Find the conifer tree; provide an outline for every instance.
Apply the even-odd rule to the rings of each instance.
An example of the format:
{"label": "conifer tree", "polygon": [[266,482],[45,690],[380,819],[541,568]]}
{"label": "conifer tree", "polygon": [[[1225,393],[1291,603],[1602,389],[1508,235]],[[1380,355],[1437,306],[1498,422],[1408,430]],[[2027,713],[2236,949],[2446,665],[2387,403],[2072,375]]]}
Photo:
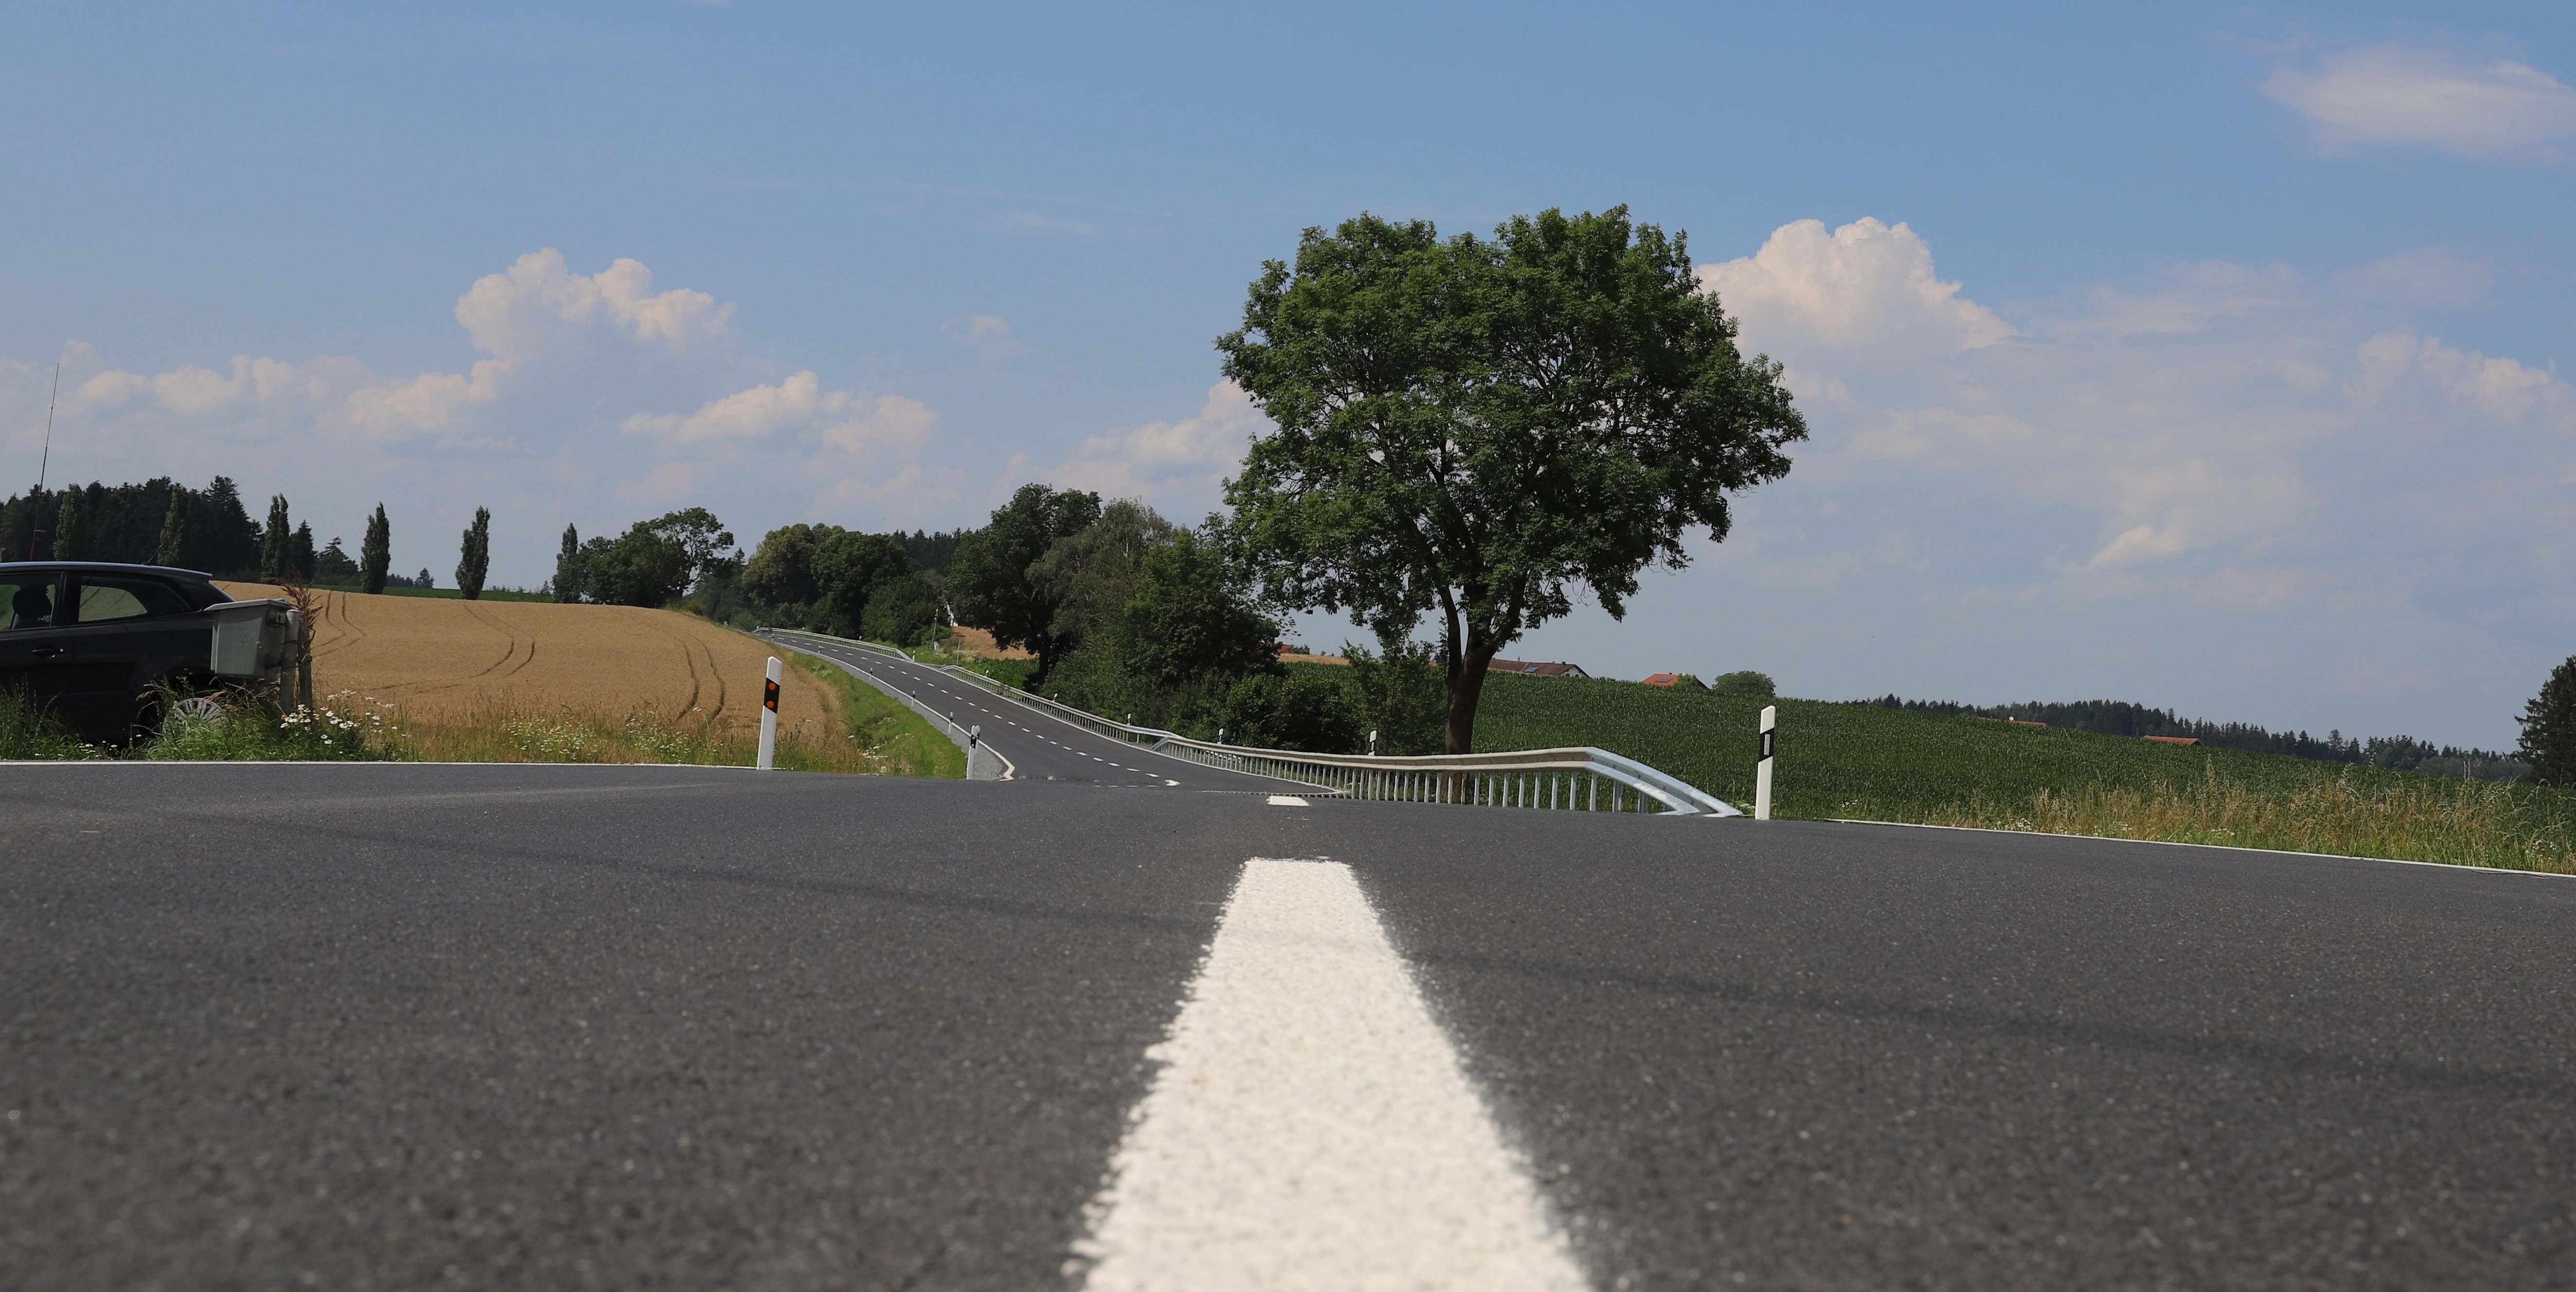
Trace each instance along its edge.
{"label": "conifer tree", "polygon": [[272,496],[266,523],[262,530],[261,575],[263,581],[274,584],[284,584],[292,578],[292,530],[287,499],[281,494]]}
{"label": "conifer tree", "polygon": [[386,586],[390,565],[390,535],[389,520],[383,504],[379,503],[368,523],[362,546],[361,559],[362,590],[368,594],[381,594]]}
{"label": "conifer tree", "polygon": [[84,492],[76,486],[63,490],[53,540],[52,559],[59,561],[75,561],[85,559],[87,544],[87,521]]}
{"label": "conifer tree", "polygon": [[2561,787],[2576,786],[2576,656],[2555,667],[2538,695],[2528,703],[2524,714],[2518,720],[2523,730],[2517,755],[2529,766],[2531,783]]}
{"label": "conifer tree", "polygon": [[478,507],[473,522],[463,534],[460,561],[455,572],[462,600],[478,600],[488,574],[490,511]]}
{"label": "conifer tree", "polygon": [[181,568],[187,560],[189,551],[188,536],[190,513],[190,495],[186,488],[174,485],[170,491],[169,503],[156,550],[156,563],[164,567]]}
{"label": "conifer tree", "polygon": [[298,582],[310,583],[315,575],[317,555],[312,529],[308,522],[299,522],[294,531],[289,546],[289,562]]}

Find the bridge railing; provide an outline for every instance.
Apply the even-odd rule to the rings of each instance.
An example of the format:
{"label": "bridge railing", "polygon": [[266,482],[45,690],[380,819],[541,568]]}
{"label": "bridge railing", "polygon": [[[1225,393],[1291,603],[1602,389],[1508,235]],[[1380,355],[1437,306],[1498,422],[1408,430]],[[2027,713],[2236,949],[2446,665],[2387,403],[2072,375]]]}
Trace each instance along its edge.
{"label": "bridge railing", "polygon": [[[948,665],[928,665],[1010,701],[1105,736],[1147,746],[1155,752],[1208,766],[1297,782],[1328,794],[1359,799],[1589,811],[1657,812],[1724,817],[1742,815],[1733,805],[1641,762],[1597,748],[1579,747],[1457,755],[1398,756],[1322,754],[1223,744],[1114,720],[1026,691],[974,670]],[[768,635],[830,642],[921,665],[905,652],[868,642],[797,630],[773,629]]]}

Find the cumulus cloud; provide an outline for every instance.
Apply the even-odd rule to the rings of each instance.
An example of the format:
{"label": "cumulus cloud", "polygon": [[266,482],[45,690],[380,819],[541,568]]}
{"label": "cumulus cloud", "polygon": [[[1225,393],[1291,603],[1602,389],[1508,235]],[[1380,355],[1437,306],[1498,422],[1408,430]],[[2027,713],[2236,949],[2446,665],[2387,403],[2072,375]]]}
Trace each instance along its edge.
{"label": "cumulus cloud", "polygon": [[1272,428],[1245,391],[1229,380],[1211,386],[1201,407],[1194,415],[1118,428],[1087,437],[1073,456],[1043,475],[1058,486],[1096,491],[1108,497],[1139,497],[1184,517],[1217,506],[1223,480],[1238,468],[1251,438]]}
{"label": "cumulus cloud", "polygon": [[1936,277],[1929,246],[1903,222],[1892,226],[1868,217],[1829,231],[1821,220],[1800,220],[1777,229],[1753,256],[1702,266],[1699,281],[1739,317],[1762,319],[1765,336],[1847,348],[1865,340],[1872,352],[1901,351],[1910,356],[1946,356],[1995,344],[2013,336],[2013,329],[1990,309],[1960,295],[1961,284]]}
{"label": "cumulus cloud", "polygon": [[454,314],[477,348],[505,364],[525,361],[587,340],[602,330],[619,339],[681,354],[726,341],[733,307],[705,293],[680,288],[652,294],[652,272],[637,260],[620,258],[595,277],[571,272],[559,250],[547,248],[523,255],[507,271],[482,277],[459,299]]}
{"label": "cumulus cloud", "polygon": [[[437,528],[450,535],[478,505],[532,532],[495,541],[497,570],[510,570],[504,546],[543,557],[569,518],[586,531],[632,523],[631,507],[703,502],[745,529],[823,506],[838,523],[878,524],[957,494],[951,474],[910,470],[938,436],[938,415],[908,395],[831,388],[818,373],[738,355],[732,306],[701,290],[658,288],[644,263],[618,258],[595,273],[575,272],[555,249],[540,249],[470,283],[454,301],[453,316],[476,355],[454,369],[385,376],[354,357],[320,356],[298,362],[250,354],[144,374],[104,365],[86,345],[67,351],[55,466],[104,478],[230,474],[250,487],[332,499],[352,516],[317,520],[317,530],[353,535],[375,496],[394,502],[400,532],[409,533],[405,499],[450,498]],[[10,448],[36,453],[52,366],[0,359],[0,417]],[[547,567],[539,564],[495,577],[539,580]],[[987,342],[1007,334],[979,327]]]}
{"label": "cumulus cloud", "polygon": [[[1903,225],[1864,219],[1829,231],[1812,220],[1782,227],[1753,255],[1702,270],[1741,325],[1744,347],[1779,357],[1796,377],[1813,435],[1788,478],[1743,497],[1734,536],[1702,555],[1679,591],[1638,598],[1627,625],[1580,621],[1543,631],[1530,652],[1600,661],[1610,670],[1769,668],[1804,695],[1929,694],[1984,700],[2118,696],[2266,723],[2414,731],[2430,738],[2510,744],[2510,715],[2576,631],[2576,393],[2548,364],[2458,346],[2419,329],[2360,326],[2346,304],[2352,273],[2311,280],[2283,267],[2200,262],[1999,312],[1936,273],[1930,247]],[[2389,275],[2418,281],[2460,266],[2445,256]],[[1696,655],[1647,654],[1637,643],[1703,643]]]}
{"label": "cumulus cloud", "polygon": [[2576,89],[2526,64],[2503,59],[2479,65],[2440,50],[2383,45],[2327,53],[2311,68],[2278,68],[2262,86],[2266,94],[2307,118],[2330,150],[2375,146],[2431,148],[2470,158],[2515,161],[2564,160],[2566,143],[2576,139]]}

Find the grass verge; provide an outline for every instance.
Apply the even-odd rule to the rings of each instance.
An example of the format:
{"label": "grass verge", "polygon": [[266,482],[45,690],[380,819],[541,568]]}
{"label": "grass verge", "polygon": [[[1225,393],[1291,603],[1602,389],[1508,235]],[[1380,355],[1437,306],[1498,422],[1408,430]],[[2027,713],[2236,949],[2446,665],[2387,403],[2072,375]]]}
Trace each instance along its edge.
{"label": "grass verge", "polygon": [[1588,745],[1636,758],[1741,806],[1751,800],[1759,709],[1772,702],[1780,708],[1774,811],[1788,818],[1857,818],[2271,848],[2576,873],[2576,794],[2538,787],[2354,767],[2269,754],[2168,745],[2057,728],[2022,727],[1963,716],[1914,713],[1835,703],[1668,690],[1624,682],[1496,675],[1486,681],[1476,735],[1480,751]]}

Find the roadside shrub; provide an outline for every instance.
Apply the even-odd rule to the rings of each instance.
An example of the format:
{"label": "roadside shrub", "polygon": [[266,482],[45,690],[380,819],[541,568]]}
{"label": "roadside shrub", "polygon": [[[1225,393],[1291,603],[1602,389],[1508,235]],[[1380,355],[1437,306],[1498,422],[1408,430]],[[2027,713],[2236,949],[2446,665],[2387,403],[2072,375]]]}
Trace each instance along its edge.
{"label": "roadside shrub", "polygon": [[1364,728],[1379,731],[1381,754],[1409,756],[1442,753],[1445,741],[1447,695],[1445,672],[1430,645],[1414,642],[1390,644],[1382,655],[1345,643],[1343,652],[1348,659],[1351,685],[1357,693]]}
{"label": "roadside shrub", "polygon": [[1225,729],[1225,743],[1321,753],[1351,753],[1363,744],[1364,728],[1347,686],[1307,674],[1280,675],[1263,673],[1245,677],[1231,685],[1204,723]]}

